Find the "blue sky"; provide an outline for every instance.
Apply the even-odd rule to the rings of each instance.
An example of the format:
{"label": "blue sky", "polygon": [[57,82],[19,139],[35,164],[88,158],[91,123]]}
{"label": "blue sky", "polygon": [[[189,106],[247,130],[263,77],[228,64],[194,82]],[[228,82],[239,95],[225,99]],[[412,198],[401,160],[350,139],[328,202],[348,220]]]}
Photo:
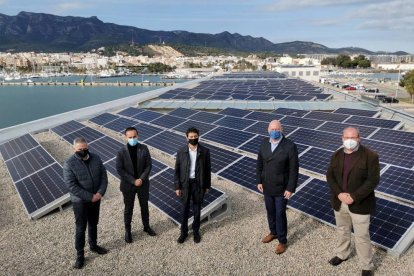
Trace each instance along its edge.
{"label": "blue sky", "polygon": [[28,1],[14,0],[0,0],[0,13],[8,15],[15,15],[21,11],[47,13],[64,16],[80,16],[85,17],[96,16],[103,21],[123,25],[127,25],[152,30],[181,30],[204,33],[219,33],[225,31],[258,37],[263,37],[275,43],[298,40],[305,41],[310,41],[334,48],[354,46],[374,51],[394,51],[401,50],[414,54],[414,0],[256,0],[120,0],[32,0]]}

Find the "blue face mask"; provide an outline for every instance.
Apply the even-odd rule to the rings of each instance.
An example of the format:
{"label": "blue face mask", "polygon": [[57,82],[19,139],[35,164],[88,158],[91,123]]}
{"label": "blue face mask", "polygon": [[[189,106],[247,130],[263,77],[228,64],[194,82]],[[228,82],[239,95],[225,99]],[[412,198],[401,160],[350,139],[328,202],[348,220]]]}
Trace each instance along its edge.
{"label": "blue face mask", "polygon": [[131,146],[136,146],[138,143],[138,139],[136,138],[130,138],[132,139],[128,139],[128,144]]}
{"label": "blue face mask", "polygon": [[281,131],[277,130],[273,130],[269,132],[269,135],[271,139],[278,140],[280,139],[282,135]]}

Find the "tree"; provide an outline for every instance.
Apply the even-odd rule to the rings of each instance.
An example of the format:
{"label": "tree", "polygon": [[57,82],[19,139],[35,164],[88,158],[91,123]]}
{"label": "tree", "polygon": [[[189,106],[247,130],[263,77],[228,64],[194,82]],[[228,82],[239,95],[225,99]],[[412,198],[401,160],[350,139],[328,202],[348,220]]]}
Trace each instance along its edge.
{"label": "tree", "polygon": [[414,102],[414,70],[412,70],[403,77],[403,79],[401,79],[399,84],[400,86],[405,88],[408,93],[409,93],[411,98],[411,102]]}

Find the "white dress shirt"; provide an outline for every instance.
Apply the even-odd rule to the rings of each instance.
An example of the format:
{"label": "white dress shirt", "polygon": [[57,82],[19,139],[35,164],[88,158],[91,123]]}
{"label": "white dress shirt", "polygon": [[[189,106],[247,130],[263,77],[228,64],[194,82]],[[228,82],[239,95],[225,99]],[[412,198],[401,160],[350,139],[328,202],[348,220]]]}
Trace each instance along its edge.
{"label": "white dress shirt", "polygon": [[197,146],[193,151],[190,147],[189,149],[190,161],[190,170],[189,177],[190,179],[194,179],[196,177],[195,172],[196,166],[197,148]]}

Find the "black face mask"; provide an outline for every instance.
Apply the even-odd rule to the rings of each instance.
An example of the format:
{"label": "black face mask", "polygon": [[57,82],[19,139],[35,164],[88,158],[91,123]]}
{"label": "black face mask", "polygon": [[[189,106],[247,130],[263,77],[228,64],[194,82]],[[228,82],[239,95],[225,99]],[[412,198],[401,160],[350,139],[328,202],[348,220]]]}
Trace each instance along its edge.
{"label": "black face mask", "polygon": [[83,159],[84,158],[89,154],[89,150],[87,149],[83,149],[85,150],[80,150],[75,152],[75,153],[78,157]]}
{"label": "black face mask", "polygon": [[194,146],[198,144],[198,138],[193,138],[195,139],[188,139],[188,142],[192,145]]}

